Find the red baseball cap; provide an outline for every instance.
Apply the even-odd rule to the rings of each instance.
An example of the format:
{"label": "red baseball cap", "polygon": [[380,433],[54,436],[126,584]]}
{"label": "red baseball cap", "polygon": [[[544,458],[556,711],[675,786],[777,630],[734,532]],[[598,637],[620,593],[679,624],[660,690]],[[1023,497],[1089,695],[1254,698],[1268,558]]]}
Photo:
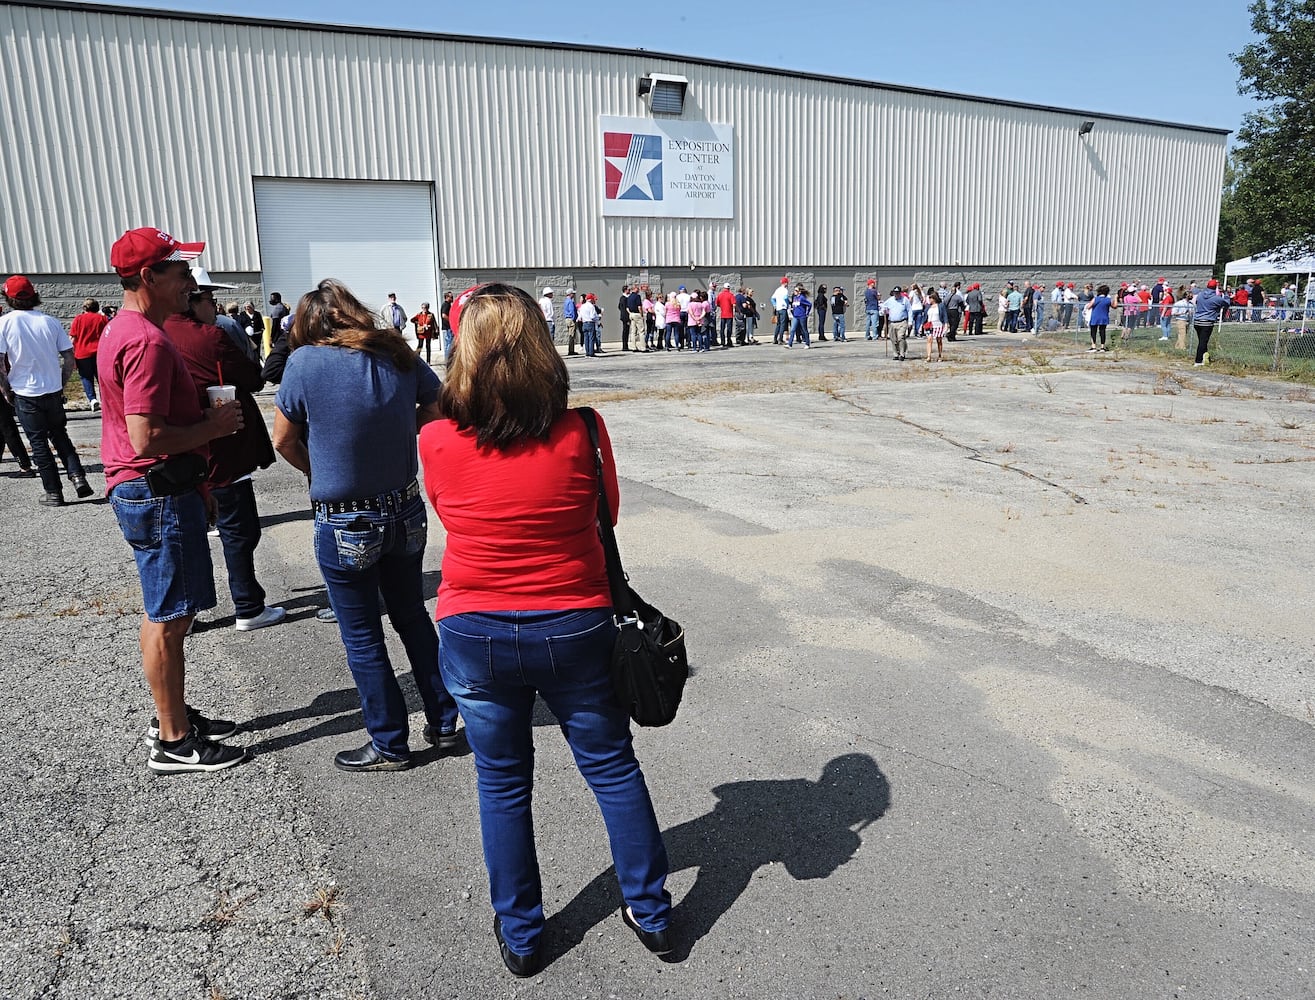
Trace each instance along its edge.
{"label": "red baseball cap", "polygon": [[147,227],[128,230],[112,245],[110,259],[111,265],[121,277],[137,274],[141,269],[167,261],[190,261],[199,256],[205,249],[205,242],[181,242],[161,230]]}
{"label": "red baseball cap", "polygon": [[470,299],[483,285],[477,284],[468,288],[455,297],[449,311],[449,323],[454,341],[458,334],[459,316],[465,305]]}
{"label": "red baseball cap", "polygon": [[789,281],[788,277],[782,277],[779,284],[788,285]]}
{"label": "red baseball cap", "polygon": [[1211,278],[1207,283],[1207,288],[1217,288],[1218,284],[1217,280]]}
{"label": "red baseball cap", "polygon": [[875,286],[876,280],[870,277],[867,281],[867,285],[871,286]]}
{"label": "red baseball cap", "polygon": [[1069,282],[1067,285],[1068,288],[1074,288],[1075,284],[1073,282]]}
{"label": "red baseball cap", "polygon": [[29,279],[22,275],[13,275],[6,280],[3,286],[3,292],[9,298],[17,300],[30,299],[36,296],[35,290]]}

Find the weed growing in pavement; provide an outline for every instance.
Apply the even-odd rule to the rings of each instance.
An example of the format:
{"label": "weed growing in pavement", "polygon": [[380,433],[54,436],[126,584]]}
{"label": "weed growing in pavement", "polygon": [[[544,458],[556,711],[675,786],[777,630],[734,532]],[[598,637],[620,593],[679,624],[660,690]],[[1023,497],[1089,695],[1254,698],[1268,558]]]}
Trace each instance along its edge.
{"label": "weed growing in pavement", "polygon": [[340,956],[345,947],[347,938],[345,929],[338,928],[333,941],[330,945],[325,954],[335,958]]}
{"label": "weed growing in pavement", "polygon": [[1051,363],[1051,355],[1039,350],[1032,349],[1028,351],[1028,355],[1035,367],[1040,368],[1050,367]]}
{"label": "weed growing in pavement", "polygon": [[1302,425],[1301,423],[1290,419],[1284,418],[1277,421],[1279,427],[1286,430],[1294,430],[1299,429]]}
{"label": "weed growing in pavement", "polygon": [[1053,394],[1055,390],[1053,385],[1049,379],[1043,376],[1036,378],[1036,383],[1041,390],[1048,394]]}
{"label": "weed growing in pavement", "polygon": [[339,889],[335,884],[330,886],[317,888],[313,897],[303,905],[303,911],[306,916],[310,916],[319,913],[328,921],[332,922],[340,905],[338,901]]}
{"label": "weed growing in pavement", "polygon": [[258,893],[254,891],[243,897],[237,899],[226,890],[221,890],[213,910],[202,918],[201,925],[208,928],[216,929],[227,925],[235,919],[239,911],[252,901]]}

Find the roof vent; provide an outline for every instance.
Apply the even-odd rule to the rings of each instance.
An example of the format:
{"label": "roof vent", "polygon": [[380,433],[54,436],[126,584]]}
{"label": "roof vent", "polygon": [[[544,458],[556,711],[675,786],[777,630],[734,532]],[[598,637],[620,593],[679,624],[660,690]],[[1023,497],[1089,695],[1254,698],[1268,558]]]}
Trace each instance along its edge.
{"label": "roof vent", "polygon": [[653,114],[682,115],[689,80],[685,77],[655,73],[640,78],[637,91],[638,96],[646,99]]}

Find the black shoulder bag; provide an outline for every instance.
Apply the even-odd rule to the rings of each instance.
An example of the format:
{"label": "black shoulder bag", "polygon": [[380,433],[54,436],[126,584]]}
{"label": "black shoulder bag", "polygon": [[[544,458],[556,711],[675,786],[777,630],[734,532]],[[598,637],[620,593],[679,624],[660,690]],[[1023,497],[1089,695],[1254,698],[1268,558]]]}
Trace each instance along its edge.
{"label": "black shoulder bag", "polygon": [[622,566],[613,527],[613,521],[604,485],[603,460],[599,441],[596,415],[592,409],[584,407],[577,409],[585,423],[594,449],[598,497],[598,524],[605,555],[609,584],[618,631],[612,655],[611,672],[614,691],[618,700],[637,725],[651,727],[668,725],[675,718],[689,671],[683,627],[646,602],[631,588]]}

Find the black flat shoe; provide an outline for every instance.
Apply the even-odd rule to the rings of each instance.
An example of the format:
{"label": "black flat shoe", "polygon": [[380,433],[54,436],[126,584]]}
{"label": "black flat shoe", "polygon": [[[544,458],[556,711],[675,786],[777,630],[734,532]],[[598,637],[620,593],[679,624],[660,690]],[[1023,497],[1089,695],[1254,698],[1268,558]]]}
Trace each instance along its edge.
{"label": "black flat shoe", "polygon": [[396,771],[408,769],[413,765],[411,759],[396,759],[387,757],[380,753],[371,741],[358,749],[339,752],[334,759],[335,766],[341,770],[352,772],[381,771]]}
{"label": "black flat shoe", "polygon": [[656,955],[666,955],[672,952],[673,948],[670,941],[668,930],[654,931],[646,931],[637,924],[632,916],[628,906],[622,906],[621,911],[621,916],[625,925],[631,929],[642,944],[651,952]]}
{"label": "black flat shoe", "polygon": [[542,962],[541,952],[537,950],[529,955],[520,955],[510,950],[502,935],[499,917],[495,916],[493,930],[498,944],[501,957],[507,969],[515,976],[519,978],[526,978],[534,976],[541,970]]}

